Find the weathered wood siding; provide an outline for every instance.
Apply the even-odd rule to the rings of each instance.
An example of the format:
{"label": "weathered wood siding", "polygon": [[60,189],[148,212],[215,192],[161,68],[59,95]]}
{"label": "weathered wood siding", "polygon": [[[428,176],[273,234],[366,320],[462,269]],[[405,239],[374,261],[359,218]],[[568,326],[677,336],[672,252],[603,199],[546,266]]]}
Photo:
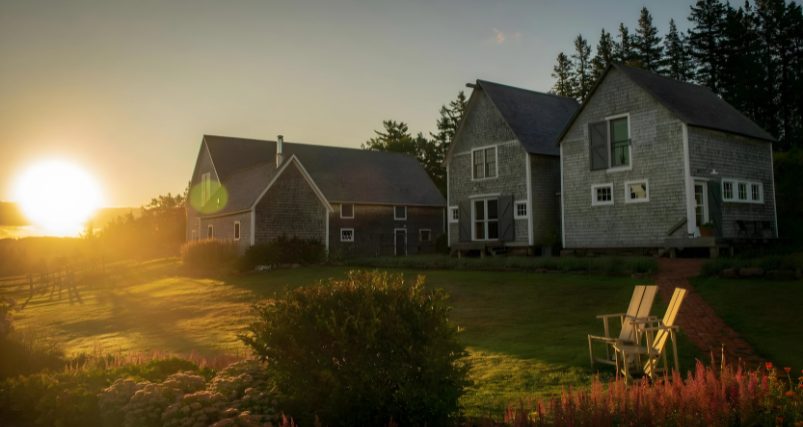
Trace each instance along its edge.
{"label": "weathered wood siding", "polygon": [[315,239],[325,242],[326,232],[326,207],[317,196],[310,185],[304,178],[297,166],[290,164],[263,197],[256,206],[255,217],[255,244],[265,243],[275,240],[281,236]]}

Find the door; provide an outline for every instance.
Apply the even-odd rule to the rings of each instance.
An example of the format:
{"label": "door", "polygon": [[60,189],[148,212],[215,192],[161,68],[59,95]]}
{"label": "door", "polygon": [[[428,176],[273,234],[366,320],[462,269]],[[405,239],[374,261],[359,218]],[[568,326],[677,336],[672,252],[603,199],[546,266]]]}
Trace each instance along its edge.
{"label": "door", "polygon": [[695,182],[694,187],[695,209],[695,235],[699,235],[699,227],[709,221],[708,216],[706,182]]}
{"label": "door", "polygon": [[403,256],[407,254],[407,238],[405,229],[396,229],[394,235],[394,251],[395,255],[399,256]]}

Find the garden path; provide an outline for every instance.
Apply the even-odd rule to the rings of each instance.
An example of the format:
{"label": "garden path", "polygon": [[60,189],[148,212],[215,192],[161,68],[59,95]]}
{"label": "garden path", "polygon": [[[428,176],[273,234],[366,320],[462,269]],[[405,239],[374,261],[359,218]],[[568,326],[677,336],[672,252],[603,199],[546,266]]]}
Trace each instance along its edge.
{"label": "garden path", "polygon": [[680,287],[690,291],[687,295],[679,314],[678,323],[682,330],[693,344],[707,355],[713,350],[717,365],[721,360],[722,345],[725,345],[725,364],[732,364],[741,360],[750,368],[754,368],[758,364],[764,362],[756,354],[750,345],[746,342],[716,314],[713,309],[696,291],[687,279],[698,276],[702,260],[696,259],[674,259],[660,258],[659,263],[659,272],[653,273],[652,278],[659,287],[664,302],[668,303],[675,288]]}

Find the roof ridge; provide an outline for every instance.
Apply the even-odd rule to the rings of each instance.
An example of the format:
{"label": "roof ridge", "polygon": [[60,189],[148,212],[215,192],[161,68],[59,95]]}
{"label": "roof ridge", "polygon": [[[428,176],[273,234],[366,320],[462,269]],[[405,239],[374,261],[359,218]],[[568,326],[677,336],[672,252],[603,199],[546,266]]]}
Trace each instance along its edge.
{"label": "roof ridge", "polygon": [[620,63],[612,63],[613,66],[617,68],[622,67],[638,72],[642,72],[651,75],[651,76],[669,80],[673,82],[689,85],[698,88],[704,89],[716,95],[711,89],[705,86],[699,85],[691,82],[679,80],[675,78],[667,76],[662,75],[651,71],[640,68],[635,67]]}
{"label": "roof ridge", "polygon": [[519,90],[533,93],[535,94],[548,96],[568,100],[576,100],[575,98],[562,96],[560,95],[528,89],[523,88],[515,86],[509,85],[481,79],[477,79],[477,82],[481,82],[490,83],[496,85]]}
{"label": "roof ridge", "polygon": [[[307,143],[284,141],[283,144],[297,145],[320,148],[328,148],[346,150],[351,150],[363,152],[387,153],[395,155],[412,156],[412,154],[392,151],[370,150],[354,147],[348,147],[329,145],[324,145]],[[203,138],[210,137],[229,139],[233,139],[276,144],[278,141],[270,140],[236,137],[216,135],[209,135],[205,134]]]}

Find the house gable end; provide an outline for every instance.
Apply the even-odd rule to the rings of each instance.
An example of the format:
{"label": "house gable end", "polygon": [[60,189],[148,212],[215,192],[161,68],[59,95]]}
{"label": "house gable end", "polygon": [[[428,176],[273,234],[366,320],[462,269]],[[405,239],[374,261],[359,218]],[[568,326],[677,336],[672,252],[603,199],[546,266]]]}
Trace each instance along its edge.
{"label": "house gable end", "polygon": [[478,88],[473,91],[468,104],[466,112],[450,145],[443,163],[447,166],[452,160],[453,156],[469,152],[474,148],[506,142],[518,141],[512,130],[486,93]]}

